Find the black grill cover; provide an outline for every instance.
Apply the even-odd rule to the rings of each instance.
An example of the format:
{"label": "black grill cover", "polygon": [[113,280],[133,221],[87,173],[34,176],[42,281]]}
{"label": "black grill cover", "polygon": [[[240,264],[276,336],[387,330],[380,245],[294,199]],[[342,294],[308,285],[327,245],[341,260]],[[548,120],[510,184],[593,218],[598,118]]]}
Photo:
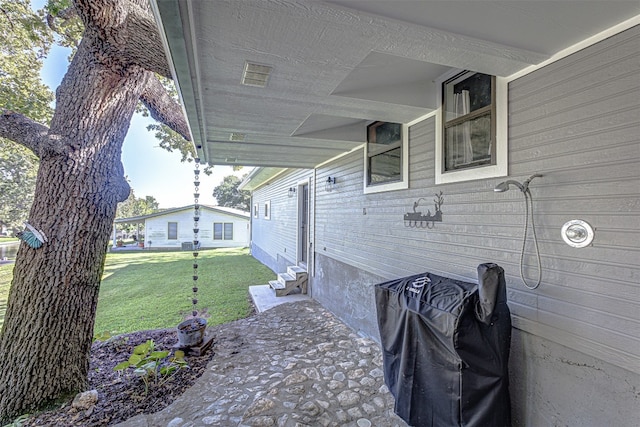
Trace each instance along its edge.
{"label": "black grill cover", "polygon": [[383,351],[385,381],[395,399],[395,412],[410,425],[418,427],[431,426],[510,426],[510,403],[508,387],[508,362],[511,334],[511,319],[506,297],[504,270],[496,264],[481,264],[478,268],[478,285],[426,273],[389,281],[375,286],[378,321]]}

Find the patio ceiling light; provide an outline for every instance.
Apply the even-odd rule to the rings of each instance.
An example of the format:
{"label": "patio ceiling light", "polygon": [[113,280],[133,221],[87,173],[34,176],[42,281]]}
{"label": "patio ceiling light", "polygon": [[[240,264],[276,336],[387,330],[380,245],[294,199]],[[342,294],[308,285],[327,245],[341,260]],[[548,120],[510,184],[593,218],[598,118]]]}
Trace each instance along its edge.
{"label": "patio ceiling light", "polygon": [[243,85],[259,87],[266,87],[272,68],[271,66],[264,65],[247,62],[245,62],[245,65],[242,78],[242,83]]}

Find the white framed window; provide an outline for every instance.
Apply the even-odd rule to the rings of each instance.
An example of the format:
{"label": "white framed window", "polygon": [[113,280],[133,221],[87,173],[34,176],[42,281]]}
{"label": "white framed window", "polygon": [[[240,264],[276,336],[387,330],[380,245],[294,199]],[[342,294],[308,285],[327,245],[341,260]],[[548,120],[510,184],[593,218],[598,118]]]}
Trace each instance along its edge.
{"label": "white framed window", "polygon": [[214,225],[214,240],[233,240],[233,223],[221,223],[216,222]]}
{"label": "white framed window", "polygon": [[224,240],[233,240],[233,223],[224,223]]}
{"label": "white framed window", "polygon": [[378,121],[367,125],[367,141],[364,152],[364,194],[374,193],[408,188],[408,126],[404,124]]}
{"label": "white framed window", "polygon": [[254,218],[258,218],[259,214],[259,207],[257,203],[253,205],[253,216]]}
{"label": "white framed window", "polygon": [[214,240],[223,240],[223,223],[214,223],[214,237],[213,235]]}
{"label": "white framed window", "polygon": [[168,240],[177,240],[178,236],[178,223],[176,222],[168,222],[168,234],[167,236]]}
{"label": "white framed window", "polygon": [[456,70],[438,79],[440,91],[436,130],[435,184],[440,184],[503,176],[507,176],[507,83],[505,79],[471,71]]}
{"label": "white framed window", "polygon": [[263,212],[265,221],[266,220],[270,220],[271,212],[270,201],[265,201],[264,206],[264,210]]}

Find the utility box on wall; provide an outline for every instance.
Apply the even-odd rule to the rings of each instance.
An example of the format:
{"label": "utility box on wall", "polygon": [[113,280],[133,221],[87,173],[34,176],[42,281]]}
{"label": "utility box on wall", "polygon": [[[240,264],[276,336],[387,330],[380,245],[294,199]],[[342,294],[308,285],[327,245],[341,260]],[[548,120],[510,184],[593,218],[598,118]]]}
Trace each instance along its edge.
{"label": "utility box on wall", "polygon": [[478,284],[455,280],[428,273],[419,274],[378,284],[375,288],[377,312],[383,355],[385,381],[396,401],[395,412],[411,426],[511,426],[511,416],[508,383],[508,363],[511,333],[510,311],[507,305],[504,270],[496,264],[481,264],[478,268]]}

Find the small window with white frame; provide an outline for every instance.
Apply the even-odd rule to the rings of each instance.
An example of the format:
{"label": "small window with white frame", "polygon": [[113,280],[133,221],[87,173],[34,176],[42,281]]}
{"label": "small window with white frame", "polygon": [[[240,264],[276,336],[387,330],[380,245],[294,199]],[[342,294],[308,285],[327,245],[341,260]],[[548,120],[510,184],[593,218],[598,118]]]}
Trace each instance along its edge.
{"label": "small window with white frame", "polygon": [[168,222],[168,230],[167,239],[170,240],[177,240],[178,236],[178,223],[176,222]]}
{"label": "small window with white frame", "polygon": [[271,212],[270,201],[265,201],[264,206],[264,219],[266,220],[270,220]]}
{"label": "small window with white frame", "polygon": [[233,223],[228,223],[214,222],[214,240],[233,240]]}
{"label": "small window with white frame", "polygon": [[436,134],[436,184],[502,176],[507,174],[507,155],[506,142],[507,125],[506,84],[504,79],[481,73],[469,71],[458,71],[452,76],[441,79],[441,90],[439,118]]}
{"label": "small window with white frame", "polygon": [[405,124],[377,121],[367,126],[367,142],[365,146],[365,172],[364,193],[371,193],[408,188],[408,128]]}

